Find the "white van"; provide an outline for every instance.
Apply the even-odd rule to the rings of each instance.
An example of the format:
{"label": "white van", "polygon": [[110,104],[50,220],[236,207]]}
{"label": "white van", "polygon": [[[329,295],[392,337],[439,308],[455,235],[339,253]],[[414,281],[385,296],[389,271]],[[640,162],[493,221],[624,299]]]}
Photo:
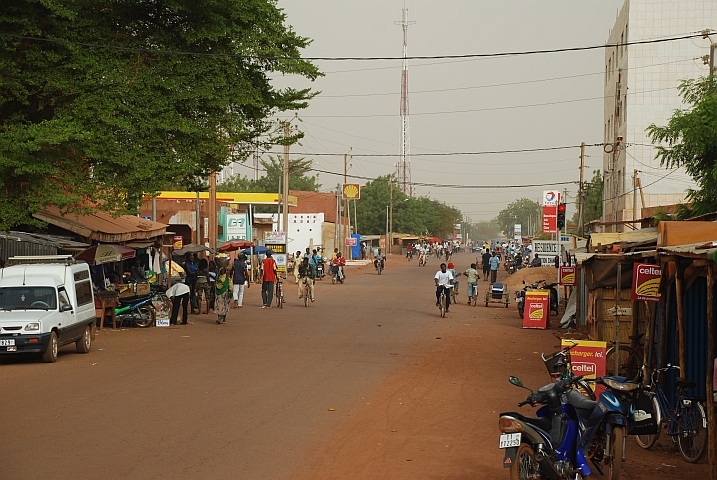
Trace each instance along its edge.
{"label": "white van", "polygon": [[29,256],[9,258],[7,267],[0,269],[0,355],[9,355],[21,353],[40,353],[45,362],[56,362],[59,347],[74,342],[79,353],[89,353],[94,335],[95,315],[94,298],[89,266],[85,262],[78,263],[70,256]]}

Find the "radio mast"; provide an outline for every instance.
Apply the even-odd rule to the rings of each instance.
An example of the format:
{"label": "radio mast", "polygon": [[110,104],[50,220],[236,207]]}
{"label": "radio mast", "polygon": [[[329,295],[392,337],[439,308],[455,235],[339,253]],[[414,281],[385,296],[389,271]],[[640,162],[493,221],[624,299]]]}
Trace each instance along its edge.
{"label": "radio mast", "polygon": [[400,159],[397,165],[397,179],[399,187],[404,194],[412,196],[412,190],[410,164],[410,141],[409,118],[408,95],[408,71],[407,48],[407,38],[408,26],[417,22],[408,20],[408,8],[404,7],[402,10],[402,17],[401,22],[394,23],[402,26],[403,32],[403,38],[401,92],[401,99],[400,112],[402,129],[401,130],[401,148]]}

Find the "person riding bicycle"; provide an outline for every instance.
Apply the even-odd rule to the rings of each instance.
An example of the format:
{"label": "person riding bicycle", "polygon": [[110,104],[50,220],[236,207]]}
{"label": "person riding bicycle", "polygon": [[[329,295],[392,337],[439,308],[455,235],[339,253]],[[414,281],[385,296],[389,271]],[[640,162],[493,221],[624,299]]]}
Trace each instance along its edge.
{"label": "person riding bicycle", "polygon": [[419,263],[423,262],[425,263],[427,259],[426,256],[426,252],[422,247],[419,251]]}
{"label": "person riding bicycle", "polygon": [[436,306],[440,305],[441,294],[444,293],[446,301],[446,313],[449,313],[450,299],[450,291],[448,285],[453,285],[454,281],[453,276],[450,271],[448,271],[445,263],[441,263],[439,271],[435,274],[434,279],[436,287],[436,297],[437,299]]}
{"label": "person riding bicycle", "polygon": [[308,258],[304,258],[298,269],[299,271],[299,275],[298,294],[299,298],[303,298],[304,284],[308,285],[309,295],[312,302],[315,300],[314,289],[314,284],[316,275],[314,266],[310,263]]}
{"label": "person riding bicycle", "polygon": [[453,284],[453,286],[454,284],[456,299],[459,292],[458,290],[459,286],[459,282],[456,280],[459,275],[461,275],[456,272],[453,262],[449,262],[447,267],[448,271],[452,274],[453,279],[454,279]]}
{"label": "person riding bicycle", "polygon": [[378,266],[378,262],[381,262],[381,266],[382,270],[385,266],[386,255],[385,257],[385,255],[381,253],[381,249],[378,249],[378,252],[374,260],[374,265],[377,270]]}
{"label": "person riding bicycle", "polygon": [[[476,289],[477,282],[480,278],[477,270],[476,269],[476,264],[472,263],[469,269],[468,269],[461,275],[465,275],[467,277],[468,293],[468,304],[470,304],[473,297],[474,289]],[[477,290],[475,290],[476,295],[477,294]]]}

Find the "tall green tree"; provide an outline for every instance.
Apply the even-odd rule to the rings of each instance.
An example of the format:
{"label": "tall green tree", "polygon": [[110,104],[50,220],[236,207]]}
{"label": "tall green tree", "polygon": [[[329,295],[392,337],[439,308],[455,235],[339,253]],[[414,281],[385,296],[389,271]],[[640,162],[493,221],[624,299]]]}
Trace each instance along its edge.
{"label": "tall green tree", "polygon": [[527,198],[522,198],[511,203],[499,213],[496,219],[501,231],[507,236],[512,237],[515,224],[521,224],[522,232],[527,232],[531,218],[534,225],[540,214],[540,207],[538,203]]}
{"label": "tall green tree", "polygon": [[[603,183],[600,169],[593,171],[593,176],[591,180],[585,184],[585,202],[583,214],[584,225],[596,219],[600,219],[602,215],[603,199]],[[579,221],[579,198],[575,204],[576,209],[570,223],[577,224]]]}
{"label": "tall green tree", "polygon": [[275,144],[281,136],[271,118],[278,113],[305,108],[314,94],[310,89],[273,88],[269,73],[296,74],[313,80],[321,74],[313,64],[300,58],[300,52],[311,40],[295,34],[275,0],[7,0],[0,3],[0,227],[4,229],[30,221],[32,213],[50,203],[67,210],[85,204],[120,213],[135,211],[143,193],[153,193],[189,178],[202,177],[228,163],[230,144],[246,152],[254,149],[260,138]]}
{"label": "tall green tree", "polygon": [[[447,237],[452,235],[454,224],[460,223],[462,215],[458,209],[439,201],[425,197],[409,197],[400,191],[394,180],[393,191],[393,231],[408,234]],[[386,230],[386,208],[390,203],[391,190],[390,188],[391,176],[383,176],[367,183],[361,190],[361,199],[357,201],[357,219],[360,233],[367,234],[383,234]]]}
{"label": "tall green tree", "polygon": [[[217,191],[279,193],[279,181],[283,178],[283,159],[278,156],[265,160],[261,160],[260,164],[265,174],[256,180],[250,179],[239,174],[229,178],[217,186]],[[318,192],[321,186],[318,175],[310,175],[312,162],[303,158],[289,160],[289,190],[311,191]]]}
{"label": "tall green tree", "polygon": [[650,125],[646,131],[653,142],[667,144],[656,146],[656,155],[662,166],[669,168],[683,167],[696,183],[698,188],[688,190],[687,198],[692,205],[684,207],[681,216],[697,215],[717,211],[717,77],[713,76],[685,80],[681,82],[678,88],[684,103],[688,105],[686,109],[675,110],[665,126]]}

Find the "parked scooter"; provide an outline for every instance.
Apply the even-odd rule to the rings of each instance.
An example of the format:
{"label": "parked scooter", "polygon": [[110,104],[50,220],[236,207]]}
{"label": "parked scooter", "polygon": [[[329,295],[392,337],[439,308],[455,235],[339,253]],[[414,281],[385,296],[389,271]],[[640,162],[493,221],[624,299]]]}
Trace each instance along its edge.
{"label": "parked scooter", "polygon": [[536,393],[524,386],[519,378],[511,376],[509,382],[531,392],[525,401],[519,403],[518,406],[529,405],[543,405],[536,413],[538,417],[528,417],[516,412],[500,413],[499,426],[501,433],[499,447],[505,449],[504,468],[511,468],[511,478],[530,479],[574,479],[589,475],[591,471],[584,451],[578,447],[581,435],[580,422],[576,409],[573,405],[562,400],[564,394],[571,390],[571,380],[560,379],[556,382],[544,385]]}
{"label": "parked scooter", "polygon": [[525,281],[523,281],[524,287],[520,290],[515,291],[515,300],[520,318],[522,319],[524,316],[524,309],[526,293],[527,290],[537,290],[539,285],[544,282],[544,280],[540,280],[535,283],[528,285],[525,284]]}

